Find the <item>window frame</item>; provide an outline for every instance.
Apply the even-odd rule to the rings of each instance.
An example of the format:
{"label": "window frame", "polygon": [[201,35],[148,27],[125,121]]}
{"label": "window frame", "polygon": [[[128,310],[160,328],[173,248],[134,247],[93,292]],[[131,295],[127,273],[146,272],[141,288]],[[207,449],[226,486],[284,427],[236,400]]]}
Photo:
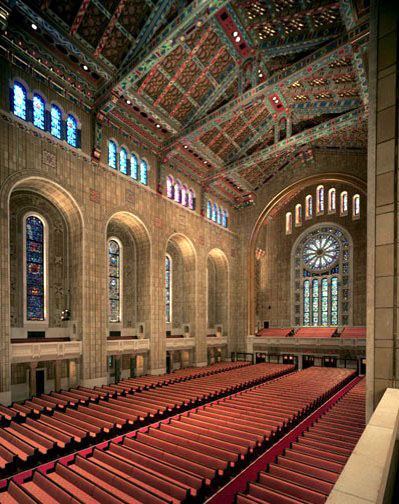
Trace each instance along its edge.
{"label": "window frame", "polygon": [[[118,237],[114,236],[107,237],[107,285],[108,315],[107,319],[108,325],[113,324],[123,324],[123,245],[121,241]],[[109,285],[110,277],[109,245],[111,241],[115,241],[119,247],[119,321],[110,321],[110,306]]]}

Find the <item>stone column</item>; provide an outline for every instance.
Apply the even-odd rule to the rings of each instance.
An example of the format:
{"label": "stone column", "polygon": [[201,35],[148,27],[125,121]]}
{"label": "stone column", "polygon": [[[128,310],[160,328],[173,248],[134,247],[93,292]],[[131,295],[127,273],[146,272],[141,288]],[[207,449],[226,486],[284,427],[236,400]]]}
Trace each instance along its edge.
{"label": "stone column", "polygon": [[68,376],[69,374],[69,387],[76,387],[78,384],[78,368],[77,363],[75,359],[70,359],[68,362],[69,371]]}
{"label": "stone column", "polygon": [[0,257],[0,353],[0,404],[10,405],[11,401],[11,371],[10,352],[11,348],[10,341],[10,290],[9,255],[8,247],[9,241],[9,222],[8,201],[7,203],[8,194],[6,194],[4,200],[4,207],[1,200],[0,223],[0,242],[2,246]]}
{"label": "stone column", "polygon": [[54,364],[54,374],[55,380],[54,387],[55,391],[57,391],[61,390],[61,382],[62,364],[62,360],[56,360]]}
{"label": "stone column", "polygon": [[31,397],[36,395],[36,371],[38,363],[36,362],[31,362],[30,365],[30,387],[29,392]]}
{"label": "stone column", "polygon": [[368,168],[368,243],[367,276],[367,415],[368,419],[387,387],[397,387],[399,372],[398,357],[398,269],[399,265],[398,246],[398,214],[399,210],[398,197],[398,106],[399,96],[397,78],[399,68],[398,61],[398,25],[399,5],[396,0],[372,1],[370,16],[369,71],[370,90]]}

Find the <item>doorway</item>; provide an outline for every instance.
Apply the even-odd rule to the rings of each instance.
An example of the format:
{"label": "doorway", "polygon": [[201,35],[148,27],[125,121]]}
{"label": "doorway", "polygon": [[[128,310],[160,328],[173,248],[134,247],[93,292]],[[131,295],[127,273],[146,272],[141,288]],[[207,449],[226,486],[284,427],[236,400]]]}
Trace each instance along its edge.
{"label": "doorway", "polygon": [[326,367],[331,367],[336,368],[337,366],[337,357],[333,356],[334,357],[330,357],[332,356],[326,357],[327,356],[323,357],[323,366]]}
{"label": "doorway", "polygon": [[171,371],[171,356],[169,352],[167,352],[166,359],[166,372],[168,375]]}
{"label": "doorway", "polygon": [[38,369],[40,370],[36,370],[36,394],[39,395],[43,394],[45,389],[45,370],[43,369]]}
{"label": "doorway", "polygon": [[314,356],[310,355],[303,355],[302,368],[304,369],[314,366]]}
{"label": "doorway", "polygon": [[361,358],[360,361],[360,375],[365,375],[366,373],[366,358]]}

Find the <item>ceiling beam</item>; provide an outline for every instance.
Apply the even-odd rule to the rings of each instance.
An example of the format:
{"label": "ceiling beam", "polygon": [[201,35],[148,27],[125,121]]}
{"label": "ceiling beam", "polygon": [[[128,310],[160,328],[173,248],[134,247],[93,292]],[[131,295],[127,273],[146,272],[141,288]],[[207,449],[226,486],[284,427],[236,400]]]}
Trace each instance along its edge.
{"label": "ceiling beam", "polygon": [[[327,99],[318,101],[310,102],[295,103],[289,108],[293,113],[297,114],[312,115],[310,116],[325,114],[341,113],[362,106],[363,102],[361,98],[355,97],[350,97],[348,98],[343,98],[339,100],[335,100]],[[300,119],[297,115],[297,120]]]}
{"label": "ceiling beam", "polygon": [[352,0],[340,0],[340,9],[341,17],[347,30],[348,31],[354,28],[357,22],[356,10]]}
{"label": "ceiling beam", "polygon": [[127,1],[128,0],[120,0],[108,24],[106,29],[103,34],[95,50],[94,55],[96,58],[100,54],[105,45],[109,38],[119,18],[119,17],[123,10]]}
{"label": "ceiling beam", "polygon": [[274,124],[274,120],[270,118],[258,128],[256,133],[250,136],[247,141],[243,144],[238,152],[234,155],[230,161],[235,161],[239,159],[252,147],[262,140],[262,139]]}
{"label": "ceiling beam", "polygon": [[369,95],[368,88],[368,80],[363,58],[362,51],[358,48],[356,48],[353,53],[352,58],[352,65],[355,72],[357,82],[360,90],[360,94],[362,98],[364,106],[368,104]]}
{"label": "ceiling beam", "polygon": [[315,73],[336,59],[351,55],[353,51],[353,43],[366,43],[368,36],[368,22],[365,22],[354,30],[318,49],[313,53],[283,71],[259,84],[254,88],[241,95],[220,108],[212,114],[208,115],[207,121],[198,122],[188,127],[180,135],[178,141],[183,143],[187,143],[202,135],[206,132],[214,127],[216,123],[221,123],[235,116],[238,111],[250,105],[254,105],[257,101],[261,102],[268,96],[275,92],[281,91],[294,82]]}
{"label": "ceiling beam", "polygon": [[255,164],[265,161],[269,158],[291,149],[295,148],[301,145],[332,134],[337,132],[343,129],[354,125],[364,118],[366,111],[365,107],[361,107],[309,129],[303,131],[268,147],[245,158],[234,162],[214,172],[213,174],[206,178],[204,182],[210,182],[222,175],[226,175],[230,172],[249,167]]}
{"label": "ceiling beam", "polygon": [[91,0],[83,0],[76,15],[71,27],[69,33],[72,36],[76,33],[89,6]]}

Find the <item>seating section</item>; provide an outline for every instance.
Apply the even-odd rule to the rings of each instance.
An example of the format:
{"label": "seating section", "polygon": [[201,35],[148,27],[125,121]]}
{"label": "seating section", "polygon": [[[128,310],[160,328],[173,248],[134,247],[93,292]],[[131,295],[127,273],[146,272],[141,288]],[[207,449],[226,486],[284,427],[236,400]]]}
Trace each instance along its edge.
{"label": "seating section", "polygon": [[26,401],[22,407],[27,412],[24,417],[20,415],[19,405],[14,404],[8,415],[8,422],[0,430],[0,448],[4,449],[3,456],[0,451],[0,478],[12,474],[17,469],[25,469],[106,439],[138,428],[158,420],[200,405],[276,377],[293,370],[291,365],[275,364],[240,365],[233,362],[225,365],[210,366],[208,375],[204,369],[199,371],[199,377],[191,368],[185,374],[183,370],[174,377],[165,375],[162,382],[156,388],[153,380],[139,379],[125,380],[116,385],[93,390],[82,387],[68,391],[54,392]]}
{"label": "seating section", "polygon": [[311,426],[305,430],[289,448],[263,471],[259,471],[257,481],[248,483],[247,494],[238,493],[236,497],[236,504],[246,504],[264,502],[275,504],[296,504],[307,502],[319,504],[325,502],[345,464],[352,452],[365,427],[365,380],[362,379]]}
{"label": "seating section", "polygon": [[268,337],[281,338],[290,336],[292,334],[293,330],[292,328],[264,328],[266,329],[262,329],[256,333],[256,336],[261,337]]}
{"label": "seating section", "polygon": [[367,332],[366,327],[345,327],[342,332],[341,334],[341,338],[366,338],[367,336]]}
{"label": "seating section", "polygon": [[336,336],[337,332],[337,329],[332,327],[303,327],[298,329],[298,330],[294,335],[295,338],[328,338]]}
{"label": "seating section", "polygon": [[[310,368],[303,371],[289,374],[202,406],[196,409],[138,430],[92,448],[48,464],[35,471],[15,478],[5,491],[0,493],[0,504],[11,502],[17,490],[25,497],[41,502],[99,502],[103,503],[126,502],[167,503],[191,502],[197,498],[201,500],[218,484],[237,472],[262,449],[309,413],[353,376],[351,371],[343,369]],[[248,379],[259,366],[251,366],[241,370],[243,379]],[[222,386],[232,387],[226,373],[215,377],[222,382]],[[195,389],[200,380],[191,383]],[[183,386],[191,382],[178,384]]]}

